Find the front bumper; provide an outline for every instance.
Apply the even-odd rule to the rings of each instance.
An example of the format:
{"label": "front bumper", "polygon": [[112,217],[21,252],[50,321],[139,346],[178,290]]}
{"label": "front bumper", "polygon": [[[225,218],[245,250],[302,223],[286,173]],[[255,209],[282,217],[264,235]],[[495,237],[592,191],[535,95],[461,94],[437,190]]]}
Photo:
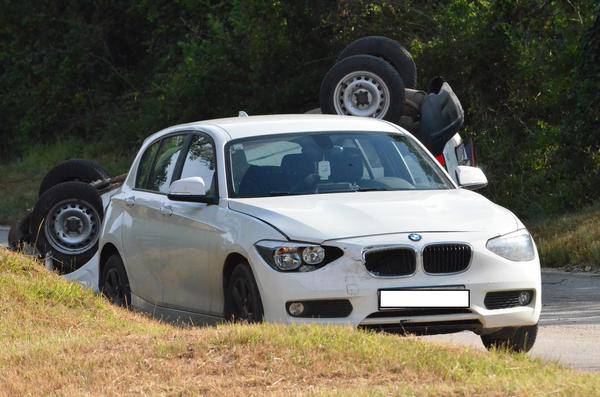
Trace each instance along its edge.
{"label": "front bumper", "polygon": [[[487,250],[484,245],[491,236],[482,233],[462,232],[458,233],[421,233],[423,237],[420,242],[411,242],[405,234],[374,236],[328,241],[326,245],[337,246],[344,250],[344,256],[316,271],[304,273],[284,273],[275,271],[254,251],[251,259],[252,265],[263,301],[265,320],[270,322],[346,324],[376,328],[383,327],[426,325],[435,333],[435,328],[460,330],[462,323],[465,329],[472,329],[477,332],[486,332],[503,327],[534,325],[538,322],[541,309],[541,279],[539,258],[526,262],[515,262],[504,259]],[[378,306],[378,290],[388,288],[443,287],[462,286],[470,291],[470,309],[443,313],[406,313],[398,311],[381,313]],[[397,277],[377,277],[368,272],[363,264],[363,251],[376,246],[411,245],[417,252],[417,270],[413,275]],[[429,275],[423,271],[421,251],[428,244],[442,242],[466,242],[472,246],[473,254],[470,266],[462,273]],[[285,309],[286,302],[317,299],[348,299],[352,305],[352,314],[343,318],[299,318],[290,316]],[[507,290],[534,290],[534,297],[529,305],[503,309],[488,310],[483,302],[487,292]]]}

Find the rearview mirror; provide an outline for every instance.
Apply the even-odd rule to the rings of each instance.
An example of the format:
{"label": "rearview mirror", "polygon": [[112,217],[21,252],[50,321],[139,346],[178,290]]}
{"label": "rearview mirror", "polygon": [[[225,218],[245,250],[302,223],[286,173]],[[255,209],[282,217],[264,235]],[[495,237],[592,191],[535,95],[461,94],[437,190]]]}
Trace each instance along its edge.
{"label": "rearview mirror", "polygon": [[486,176],[480,168],[468,166],[458,166],[456,170],[457,178],[459,186],[471,190],[476,190],[487,186],[488,182]]}
{"label": "rearview mirror", "polygon": [[188,177],[173,182],[170,187],[170,190],[167,196],[170,200],[177,201],[191,202],[212,203],[213,199],[207,196],[205,183],[202,177]]}

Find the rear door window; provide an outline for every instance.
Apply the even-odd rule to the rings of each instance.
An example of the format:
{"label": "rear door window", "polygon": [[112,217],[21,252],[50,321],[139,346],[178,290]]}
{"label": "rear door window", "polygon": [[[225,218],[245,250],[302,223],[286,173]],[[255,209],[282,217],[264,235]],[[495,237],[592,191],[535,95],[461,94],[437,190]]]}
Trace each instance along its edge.
{"label": "rear door window", "polygon": [[144,153],[139,163],[136,177],[135,188],[142,189],[146,189],[153,167],[155,157],[158,150],[160,146],[160,141],[151,144]]}

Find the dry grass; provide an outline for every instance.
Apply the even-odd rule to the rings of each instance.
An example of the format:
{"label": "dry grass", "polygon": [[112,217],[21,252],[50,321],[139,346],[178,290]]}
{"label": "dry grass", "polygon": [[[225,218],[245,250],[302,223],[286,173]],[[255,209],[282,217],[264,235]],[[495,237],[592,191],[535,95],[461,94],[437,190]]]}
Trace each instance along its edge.
{"label": "dry grass", "polygon": [[0,248],[0,395],[126,395],[139,394],[162,395],[305,395],[528,395],[598,395],[600,391],[600,376],[576,372],[520,355],[481,352],[435,344],[413,338],[380,335],[339,327],[260,325],[229,325],[205,328],[182,328],[159,323],[144,316],[113,307],[99,297],[44,270],[38,263]]}
{"label": "dry grass", "polygon": [[550,218],[536,223],[531,229],[539,251],[542,267],[576,267],[584,269],[589,266],[596,269],[600,268],[600,203],[579,212]]}

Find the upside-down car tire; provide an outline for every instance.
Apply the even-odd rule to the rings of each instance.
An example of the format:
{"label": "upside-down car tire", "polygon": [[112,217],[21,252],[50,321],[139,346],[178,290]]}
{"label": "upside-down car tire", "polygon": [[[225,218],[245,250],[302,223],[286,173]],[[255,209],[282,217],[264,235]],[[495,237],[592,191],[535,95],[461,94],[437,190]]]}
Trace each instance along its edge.
{"label": "upside-down car tire", "polygon": [[89,183],[94,181],[108,179],[110,176],[106,170],[94,161],[79,159],[72,159],[58,165],[49,171],[40,184],[39,195],[40,196],[50,188],[61,183],[69,181],[77,181]]}
{"label": "upside-down car tire", "polygon": [[102,200],[96,189],[85,183],[76,181],[70,181],[56,185],[47,190],[39,199],[32,213],[31,220],[32,240],[40,255],[44,256],[49,253],[53,256],[55,268],[61,273],[68,273],[77,269],[87,262],[96,253],[104,213],[103,209]]}
{"label": "upside-down car tire", "polygon": [[403,80],[406,88],[416,89],[417,83],[417,69],[414,60],[409,52],[395,40],[381,36],[368,36],[359,39],[349,44],[340,54],[336,62],[351,56],[364,54],[378,57],[383,59],[390,63],[399,73]]}
{"label": "upside-down car tire", "polygon": [[122,260],[118,254],[114,254],[108,258],[103,268],[100,280],[100,289],[102,294],[112,303],[118,306],[130,308],[131,302],[131,292],[128,277]]}
{"label": "upside-down car tire", "polygon": [[405,93],[404,82],[393,66],[380,58],[369,55],[355,55],[343,59],[332,67],[323,79],[320,90],[320,103],[321,111],[325,114],[336,114],[369,117],[387,120],[393,122],[398,122],[403,112]]}
{"label": "upside-down car tire", "polygon": [[536,340],[538,331],[538,325],[511,328],[506,328],[491,334],[480,336],[484,345],[488,350],[495,349],[504,349],[513,352],[528,352],[533,346]]}
{"label": "upside-down car tire", "polygon": [[264,312],[262,302],[258,288],[250,266],[246,263],[240,263],[233,270],[226,288],[225,304],[226,308],[225,313],[226,318],[232,321],[236,322],[259,323],[263,321]]}

